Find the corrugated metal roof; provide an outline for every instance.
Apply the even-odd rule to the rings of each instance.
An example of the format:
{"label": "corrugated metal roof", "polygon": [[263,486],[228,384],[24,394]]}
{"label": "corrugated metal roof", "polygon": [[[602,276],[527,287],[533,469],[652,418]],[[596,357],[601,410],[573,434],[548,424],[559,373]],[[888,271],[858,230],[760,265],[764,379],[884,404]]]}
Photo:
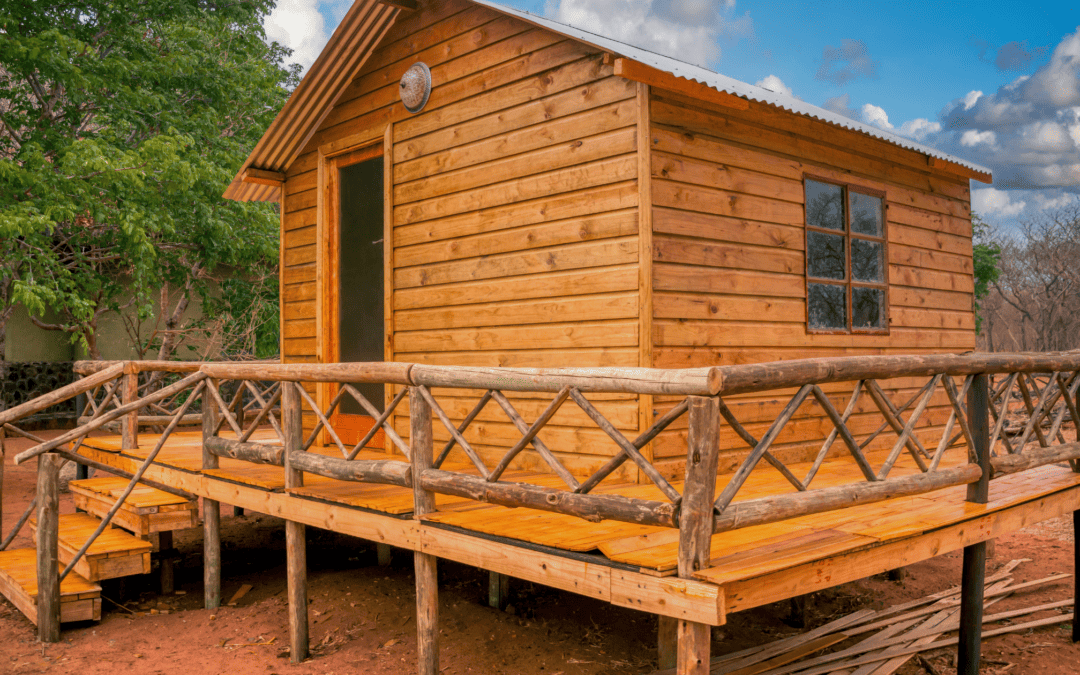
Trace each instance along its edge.
{"label": "corrugated metal roof", "polygon": [[848,129],[857,131],[893,144],[966,167],[975,171],[989,174],[990,170],[972,162],[917,143],[907,138],[826,110],[789,96],[736,80],[699,66],[643,49],[621,41],[527,12],[486,0],[472,0],[477,3],[583,42],[683,78],[703,84],[713,89],[777,107]]}
{"label": "corrugated metal roof", "polygon": [[273,171],[284,172],[318,128],[341,94],[397,18],[401,10],[374,0],[356,0],[313,65],[309,69],[286,103],[250,154],[224,194],[225,198],[241,201],[273,201],[278,199],[279,187],[241,182],[240,176],[250,167]]}
{"label": "corrugated metal roof", "polygon": [[[278,199],[279,187],[241,182],[240,177],[248,167],[284,172],[318,128],[350,81],[394,22],[401,10],[374,0],[356,0],[324,49],[258,143],[224,194],[226,198],[244,201],[270,201]],[[989,169],[963,159],[917,143],[907,138],[823,109],[792,97],[736,80],[699,66],[643,49],[621,41],[488,0],[471,0],[476,3],[585,43],[722,92],[760,102],[844,128],[860,132],[878,139],[989,175]]]}

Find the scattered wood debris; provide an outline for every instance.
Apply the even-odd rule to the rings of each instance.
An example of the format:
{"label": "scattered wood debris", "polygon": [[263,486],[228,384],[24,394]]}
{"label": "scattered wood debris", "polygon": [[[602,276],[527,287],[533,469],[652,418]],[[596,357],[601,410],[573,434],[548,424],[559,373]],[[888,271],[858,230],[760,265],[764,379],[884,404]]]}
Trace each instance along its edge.
{"label": "scattered wood debris", "polygon": [[[959,629],[960,587],[955,588],[879,611],[861,610],[804,633],[711,659],[711,675],[890,675],[911,659],[916,657],[925,672],[937,675],[935,668],[921,653],[957,644],[957,636],[947,637]],[[1072,598],[994,614],[984,612],[983,638],[1072,621],[1072,613],[1056,611],[1073,606]],[[1068,578],[1070,574],[1059,574],[1024,583],[1014,583],[1011,574],[1023,560],[1014,560],[986,579],[984,608],[988,608],[1012,594]],[[1007,623],[994,628],[990,625],[1037,613],[1054,611],[1052,616],[1019,623]],[[659,671],[653,675],[667,675],[675,671]],[[838,650],[822,653],[839,644]],[[867,636],[856,642],[852,640],[859,636]]]}
{"label": "scattered wood debris", "polygon": [[236,606],[239,600],[243,598],[253,587],[251,584],[243,584],[234,594],[228,602],[227,606]]}

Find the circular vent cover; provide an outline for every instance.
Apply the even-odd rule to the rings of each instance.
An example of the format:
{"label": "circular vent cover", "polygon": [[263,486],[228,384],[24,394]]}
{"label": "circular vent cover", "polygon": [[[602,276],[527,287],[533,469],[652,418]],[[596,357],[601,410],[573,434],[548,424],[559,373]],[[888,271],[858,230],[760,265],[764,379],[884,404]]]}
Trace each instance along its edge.
{"label": "circular vent cover", "polygon": [[431,75],[429,67],[422,62],[418,62],[409,68],[403,75],[400,81],[400,97],[407,110],[412,113],[416,113],[423,109],[427,102],[431,91]]}

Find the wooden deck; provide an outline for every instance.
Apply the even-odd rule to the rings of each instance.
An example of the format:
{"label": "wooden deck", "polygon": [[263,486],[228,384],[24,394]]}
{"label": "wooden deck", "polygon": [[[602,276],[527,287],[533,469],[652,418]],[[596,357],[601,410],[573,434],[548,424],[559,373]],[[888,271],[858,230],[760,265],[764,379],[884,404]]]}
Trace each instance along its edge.
{"label": "wooden deck", "polygon": [[[679,534],[677,530],[609,521],[595,523],[569,516],[520,508],[512,509],[439,494],[437,511],[418,522],[411,519],[414,492],[406,488],[348,482],[307,475],[304,487],[286,490],[283,468],[221,458],[219,469],[203,471],[200,432],[177,432],[171,437],[146,476],[221,502],[374,541],[414,550],[655,613],[720,625],[726,614],[818,590],[922,560],[1046,519],[1080,509],[1080,475],[1062,466],[1049,466],[993,480],[988,505],[967,503],[963,486],[713,535],[709,567],[694,574],[701,584],[675,578]],[[80,452],[94,460],[130,471],[148,454],[158,437],[141,434],[139,449],[121,451],[119,437],[88,438]],[[793,490],[776,471],[762,466],[751,477],[739,499],[752,499]],[[859,480],[854,463],[842,458],[825,463],[814,483],[815,489]],[[656,499],[659,493],[654,486],[620,483],[600,486],[599,492]],[[559,479],[529,472],[506,477],[541,484]],[[900,460],[897,475],[917,472],[915,465]],[[252,440],[270,442],[274,433],[259,431]],[[366,458],[386,458],[382,452],[371,452]],[[336,447],[312,451],[334,455]],[[796,475],[809,466],[791,465]],[[727,476],[719,477],[718,490],[726,484]],[[952,464],[966,461],[958,452]]]}

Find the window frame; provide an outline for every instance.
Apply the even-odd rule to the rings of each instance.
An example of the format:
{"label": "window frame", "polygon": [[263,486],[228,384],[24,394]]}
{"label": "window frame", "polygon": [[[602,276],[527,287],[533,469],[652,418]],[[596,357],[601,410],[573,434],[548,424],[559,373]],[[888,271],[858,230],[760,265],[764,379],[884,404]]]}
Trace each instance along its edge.
{"label": "window frame", "polygon": [[[887,215],[888,205],[885,191],[857,184],[848,183],[808,173],[803,175],[804,275],[805,322],[807,334],[834,335],[889,335],[891,326]],[[843,230],[839,231],[810,225],[807,218],[805,197],[807,180],[840,187],[843,195]],[[810,277],[810,252],[809,239],[811,232],[843,236],[845,252],[845,276],[843,280],[838,280]],[[846,328],[811,328],[810,317],[810,297],[809,288],[811,283],[844,287]],[[882,228],[880,237],[854,233],[851,229],[850,191],[855,193],[880,198],[882,207]],[[878,283],[853,280],[851,261],[852,239],[881,243],[882,249],[882,281]],[[871,288],[883,291],[883,326],[875,328],[859,328],[853,326],[853,290],[857,288]]]}

